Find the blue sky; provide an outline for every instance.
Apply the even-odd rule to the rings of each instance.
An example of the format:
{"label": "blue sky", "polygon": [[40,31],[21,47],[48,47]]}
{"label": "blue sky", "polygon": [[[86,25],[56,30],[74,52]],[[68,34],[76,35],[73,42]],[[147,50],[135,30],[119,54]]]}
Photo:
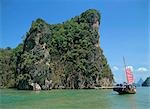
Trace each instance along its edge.
{"label": "blue sky", "polygon": [[149,8],[149,4],[150,4],[149,0],[1,0],[0,3],[0,48],[4,48],[8,46],[15,48],[21,41],[22,43],[22,38],[30,28],[32,21],[38,18],[43,18],[47,22],[52,24],[56,23],[60,23],[77,15],[79,15],[86,10],[92,8],[97,9],[101,14],[100,37],[100,45],[103,50],[105,55],[107,58],[108,62],[112,69],[116,82],[121,82],[125,81],[125,76],[123,70],[123,62],[122,57],[124,56],[126,60],[127,65],[128,65],[132,68],[134,73],[135,81],[137,81],[141,78],[145,79],[146,77],[150,76],[150,60],[149,53],[150,55],[149,40],[150,42],[149,33],[149,20],[148,22],[149,14],[148,15]]}

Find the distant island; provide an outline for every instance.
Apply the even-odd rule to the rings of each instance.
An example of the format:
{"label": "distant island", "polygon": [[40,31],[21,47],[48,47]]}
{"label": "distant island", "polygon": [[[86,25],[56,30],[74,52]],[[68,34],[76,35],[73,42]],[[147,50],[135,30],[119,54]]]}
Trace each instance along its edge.
{"label": "distant island", "polygon": [[150,87],[150,77],[145,78],[147,79],[142,83],[142,86],[146,87]]}
{"label": "distant island", "polygon": [[100,47],[100,39],[99,27],[101,18],[100,14],[97,10],[93,9],[89,9],[81,14],[80,16],[76,16],[73,18],[60,24],[47,24],[44,20],[39,18],[35,21],[33,21],[30,30],[26,33],[25,38],[22,43],[20,43],[17,47],[13,49],[9,47],[0,49],[0,88],[9,88],[11,87],[19,89],[28,90],[38,90],[63,89],[78,89],[99,87],[106,86],[112,86],[113,82],[114,82],[113,75],[101,48]]}
{"label": "distant island", "polygon": [[138,87],[142,87],[142,83],[144,82],[142,78],[140,78],[138,82],[135,84],[137,88]]}

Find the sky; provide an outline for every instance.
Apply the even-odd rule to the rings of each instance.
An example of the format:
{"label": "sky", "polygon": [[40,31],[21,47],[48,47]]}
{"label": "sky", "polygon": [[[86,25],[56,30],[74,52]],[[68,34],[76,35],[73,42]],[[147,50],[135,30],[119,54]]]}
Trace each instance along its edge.
{"label": "sky", "polygon": [[150,74],[150,43],[149,45],[150,39],[150,29],[149,25],[150,25],[149,21],[150,1],[148,0],[0,0],[0,48],[4,48],[9,47],[15,48],[18,44],[22,42],[23,38],[28,31],[31,26],[32,21],[36,20],[38,18],[43,18],[46,22],[51,24],[60,23],[80,14],[88,9],[97,9],[101,14],[101,20],[99,32],[100,32],[100,46],[103,50],[104,54],[105,55],[114,75],[115,82],[122,82],[126,81],[124,70],[123,57],[124,56],[126,61],[126,65],[132,69],[136,83],[141,77],[144,81]]}

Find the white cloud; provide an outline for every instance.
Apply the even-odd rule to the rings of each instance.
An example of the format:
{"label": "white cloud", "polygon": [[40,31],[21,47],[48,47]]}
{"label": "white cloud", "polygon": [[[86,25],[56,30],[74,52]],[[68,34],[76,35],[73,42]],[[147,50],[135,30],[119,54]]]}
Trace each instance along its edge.
{"label": "white cloud", "polygon": [[139,67],[137,70],[137,72],[147,72],[149,70],[147,68],[143,67]]}
{"label": "white cloud", "polygon": [[134,69],[133,66],[126,66],[126,68],[130,68],[133,73]]}
{"label": "white cloud", "polygon": [[114,71],[118,71],[120,69],[116,66],[113,66],[112,70]]}

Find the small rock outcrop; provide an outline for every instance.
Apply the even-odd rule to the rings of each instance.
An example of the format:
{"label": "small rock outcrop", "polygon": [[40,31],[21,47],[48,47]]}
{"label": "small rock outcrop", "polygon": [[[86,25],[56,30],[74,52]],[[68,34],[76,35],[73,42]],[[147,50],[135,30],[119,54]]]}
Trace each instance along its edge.
{"label": "small rock outcrop", "polygon": [[32,86],[34,91],[40,91],[41,89],[40,85],[37,83],[31,83],[31,87]]}

